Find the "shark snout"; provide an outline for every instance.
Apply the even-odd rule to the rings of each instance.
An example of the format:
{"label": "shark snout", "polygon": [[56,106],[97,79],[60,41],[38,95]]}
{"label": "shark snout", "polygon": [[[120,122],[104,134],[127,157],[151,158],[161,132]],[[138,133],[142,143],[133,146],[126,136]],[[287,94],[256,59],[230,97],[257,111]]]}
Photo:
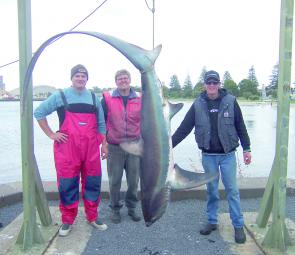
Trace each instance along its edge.
{"label": "shark snout", "polygon": [[162,216],[165,212],[168,205],[169,200],[170,196],[170,187],[166,186],[163,188],[153,196],[149,196],[142,200],[143,211],[145,223],[147,227],[151,226],[152,224],[162,217]]}

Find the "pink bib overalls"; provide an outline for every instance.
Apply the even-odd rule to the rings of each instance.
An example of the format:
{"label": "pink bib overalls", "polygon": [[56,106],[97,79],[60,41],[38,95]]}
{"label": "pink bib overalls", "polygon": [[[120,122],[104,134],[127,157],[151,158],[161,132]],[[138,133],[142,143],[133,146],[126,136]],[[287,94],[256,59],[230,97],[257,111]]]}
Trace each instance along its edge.
{"label": "pink bib overalls", "polygon": [[57,182],[60,198],[60,203],[59,205],[62,216],[62,224],[73,224],[78,212],[79,198],[79,189],[80,177],[81,175],[82,193],[82,197],[84,204],[84,210],[88,221],[92,222],[96,220],[98,216],[98,206],[100,201],[101,181],[101,171],[100,152],[99,148],[102,141],[102,135],[97,132],[97,123],[96,112],[92,113],[75,113],[68,111],[65,106],[65,118],[59,131],[68,135],[68,140],[64,143],[54,142],[54,156],[57,175]]}

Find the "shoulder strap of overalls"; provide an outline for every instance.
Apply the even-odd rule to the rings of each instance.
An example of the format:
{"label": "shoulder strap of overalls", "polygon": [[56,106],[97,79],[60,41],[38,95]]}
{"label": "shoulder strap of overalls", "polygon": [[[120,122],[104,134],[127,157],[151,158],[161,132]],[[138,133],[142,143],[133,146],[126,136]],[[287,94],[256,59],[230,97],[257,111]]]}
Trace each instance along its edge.
{"label": "shoulder strap of overalls", "polygon": [[93,104],[95,108],[96,113],[97,112],[96,99],[96,97],[93,91],[90,91],[92,96]]}
{"label": "shoulder strap of overalls", "polygon": [[64,93],[62,89],[59,89],[60,94],[64,105],[65,109],[68,109],[69,105],[68,107],[68,102],[67,101]]}

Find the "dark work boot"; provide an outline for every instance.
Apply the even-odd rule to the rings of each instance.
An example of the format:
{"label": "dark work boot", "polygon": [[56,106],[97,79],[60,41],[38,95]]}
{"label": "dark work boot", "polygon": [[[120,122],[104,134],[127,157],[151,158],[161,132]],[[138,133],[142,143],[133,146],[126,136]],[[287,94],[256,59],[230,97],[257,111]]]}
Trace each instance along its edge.
{"label": "dark work boot", "polygon": [[137,222],[141,220],[141,217],[136,213],[135,209],[128,209],[128,214],[131,218],[133,221]]}
{"label": "dark work boot", "polygon": [[241,228],[234,228],[235,232],[235,242],[241,244],[245,243],[246,241],[246,237],[243,227]]}
{"label": "dark work boot", "polygon": [[204,227],[204,228],[200,230],[200,234],[203,235],[208,235],[213,231],[217,229],[217,224],[213,224],[207,223]]}
{"label": "dark work boot", "polygon": [[111,218],[110,216],[112,222],[116,224],[120,223],[121,222],[121,218],[120,211],[118,210],[112,210]]}

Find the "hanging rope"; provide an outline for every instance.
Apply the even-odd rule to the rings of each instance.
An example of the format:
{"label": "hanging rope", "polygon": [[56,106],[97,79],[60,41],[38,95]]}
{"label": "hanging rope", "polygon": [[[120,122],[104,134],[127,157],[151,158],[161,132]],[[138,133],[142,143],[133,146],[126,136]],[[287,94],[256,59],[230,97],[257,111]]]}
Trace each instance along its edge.
{"label": "hanging rope", "polygon": [[71,29],[70,28],[69,32],[74,30],[76,28],[91,16],[104,4],[109,0],[105,0],[96,8],[88,15],[83,19],[76,25]]}
{"label": "hanging rope", "polygon": [[152,8],[148,5],[147,0],[145,0],[145,2],[148,8],[152,13],[153,17],[152,27],[153,41],[153,50],[154,48],[154,27],[155,23],[154,20],[155,6],[155,0],[153,0],[153,6]]}
{"label": "hanging rope", "polygon": [[[104,4],[109,0],[104,0],[104,1],[84,18],[73,27],[68,31],[70,32],[72,31],[80,25],[91,16]],[[0,66],[0,70],[2,68],[13,64],[19,62],[19,58],[18,60],[13,61]],[[54,41],[50,42],[52,43],[56,41],[62,37],[58,37],[60,38],[56,38]],[[35,54],[34,52],[33,54]]]}

